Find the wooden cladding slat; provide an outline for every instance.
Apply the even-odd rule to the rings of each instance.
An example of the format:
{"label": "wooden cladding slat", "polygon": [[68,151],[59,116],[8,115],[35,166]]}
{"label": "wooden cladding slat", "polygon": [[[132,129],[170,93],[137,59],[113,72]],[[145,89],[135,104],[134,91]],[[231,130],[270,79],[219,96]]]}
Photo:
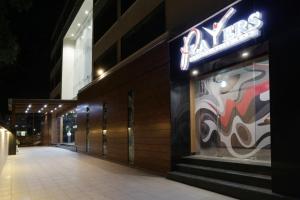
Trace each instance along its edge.
{"label": "wooden cladding slat", "polygon": [[[90,106],[89,118],[90,140],[90,153],[95,154],[102,154],[102,134],[103,124],[102,120],[103,112],[102,107],[103,103],[107,103],[107,153],[106,158],[119,162],[128,163],[128,91],[134,90],[134,123],[135,157],[134,164],[135,166],[157,171],[161,173],[166,173],[170,167],[170,131],[171,127],[170,122],[170,90],[168,44],[162,44],[131,63],[106,77],[99,82],[81,92],[78,96],[79,105]],[[82,151],[85,151],[86,121],[86,113],[83,112],[78,114],[78,128],[76,134],[76,143]]]}

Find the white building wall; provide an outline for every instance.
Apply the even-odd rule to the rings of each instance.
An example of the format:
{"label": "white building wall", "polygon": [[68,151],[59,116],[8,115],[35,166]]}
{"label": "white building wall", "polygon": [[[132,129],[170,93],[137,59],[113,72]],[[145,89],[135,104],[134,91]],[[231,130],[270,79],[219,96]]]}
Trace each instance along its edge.
{"label": "white building wall", "polygon": [[65,39],[63,45],[62,67],[62,90],[61,99],[73,99],[76,95],[75,96],[73,90],[74,84],[73,79],[74,67],[74,63],[75,41],[73,40]]}

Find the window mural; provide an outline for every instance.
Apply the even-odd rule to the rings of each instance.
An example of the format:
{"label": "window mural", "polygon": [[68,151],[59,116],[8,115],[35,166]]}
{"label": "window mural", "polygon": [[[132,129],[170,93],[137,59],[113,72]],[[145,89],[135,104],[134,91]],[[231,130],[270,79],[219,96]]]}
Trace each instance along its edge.
{"label": "window mural", "polygon": [[195,125],[196,135],[199,148],[198,150],[201,155],[224,157],[233,157],[241,159],[250,159],[270,161],[270,133],[269,80],[269,64],[267,59],[262,61],[249,63],[237,68],[236,67],[226,71],[219,72],[203,79],[195,81],[195,117],[196,121]]}

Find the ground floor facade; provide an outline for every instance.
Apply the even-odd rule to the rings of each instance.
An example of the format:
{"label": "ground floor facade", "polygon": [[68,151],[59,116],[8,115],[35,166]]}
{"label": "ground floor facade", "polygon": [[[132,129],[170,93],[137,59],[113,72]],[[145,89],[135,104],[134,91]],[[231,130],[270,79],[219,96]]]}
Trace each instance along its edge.
{"label": "ground floor facade", "polygon": [[[79,91],[76,103],[72,108],[50,114],[45,118],[44,129],[48,134],[44,139],[44,145],[64,143],[75,145],[77,151],[97,156],[101,158],[152,171],[166,176],[171,171],[175,171],[174,179],[189,184],[189,178],[195,179],[198,185],[215,189],[228,187],[227,192],[232,190],[236,194],[228,194],[238,197],[245,185],[251,190],[263,188],[260,195],[277,194],[276,198],[284,198],[280,195],[299,196],[298,188],[294,183],[300,179],[299,158],[296,153],[298,144],[297,124],[299,120],[296,94],[298,82],[297,67],[297,51],[299,43],[297,20],[288,13],[293,9],[289,4],[273,3],[269,5],[268,1],[254,1],[238,1],[209,16],[206,16],[193,27],[175,36],[162,37],[152,45],[129,62],[120,64],[104,76]],[[221,185],[212,185],[216,181]]]}
{"label": "ground floor facade", "polygon": [[[104,158],[155,171],[164,174],[171,170],[176,170],[177,164],[183,157],[192,155],[200,159],[223,160],[230,163],[246,164],[265,167],[270,171],[266,174],[270,179],[266,186],[275,193],[291,195],[297,195],[297,190],[293,186],[288,188],[280,186],[282,180],[295,179],[287,174],[291,166],[295,175],[299,174],[299,169],[295,157],[287,162],[279,150],[282,143],[279,138],[285,137],[286,132],[280,122],[283,111],[276,106],[279,102],[283,101],[278,80],[282,68],[279,64],[279,59],[285,59],[285,55],[280,53],[280,46],[276,31],[279,27],[275,23],[276,18],[271,14],[278,8],[278,4],[268,7],[266,2],[249,1],[234,3],[192,28],[174,39],[162,41],[149,51],[130,63],[96,83],[81,91],[78,96],[77,119],[77,126],[75,141],[79,151],[98,155]],[[285,146],[287,152],[292,151],[293,147]],[[217,37],[218,26],[223,26]]]}

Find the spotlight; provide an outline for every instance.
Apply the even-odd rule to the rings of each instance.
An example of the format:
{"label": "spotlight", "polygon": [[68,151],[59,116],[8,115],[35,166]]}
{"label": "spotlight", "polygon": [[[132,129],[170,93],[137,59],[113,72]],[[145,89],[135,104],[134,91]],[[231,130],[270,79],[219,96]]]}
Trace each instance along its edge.
{"label": "spotlight", "polygon": [[241,56],[244,58],[249,56],[249,52],[243,52]]}
{"label": "spotlight", "polygon": [[104,72],[103,68],[102,70],[100,67],[97,71],[98,76],[101,76]]}
{"label": "spotlight", "polygon": [[199,73],[199,71],[197,70],[193,70],[192,73],[193,76],[197,76]]}

